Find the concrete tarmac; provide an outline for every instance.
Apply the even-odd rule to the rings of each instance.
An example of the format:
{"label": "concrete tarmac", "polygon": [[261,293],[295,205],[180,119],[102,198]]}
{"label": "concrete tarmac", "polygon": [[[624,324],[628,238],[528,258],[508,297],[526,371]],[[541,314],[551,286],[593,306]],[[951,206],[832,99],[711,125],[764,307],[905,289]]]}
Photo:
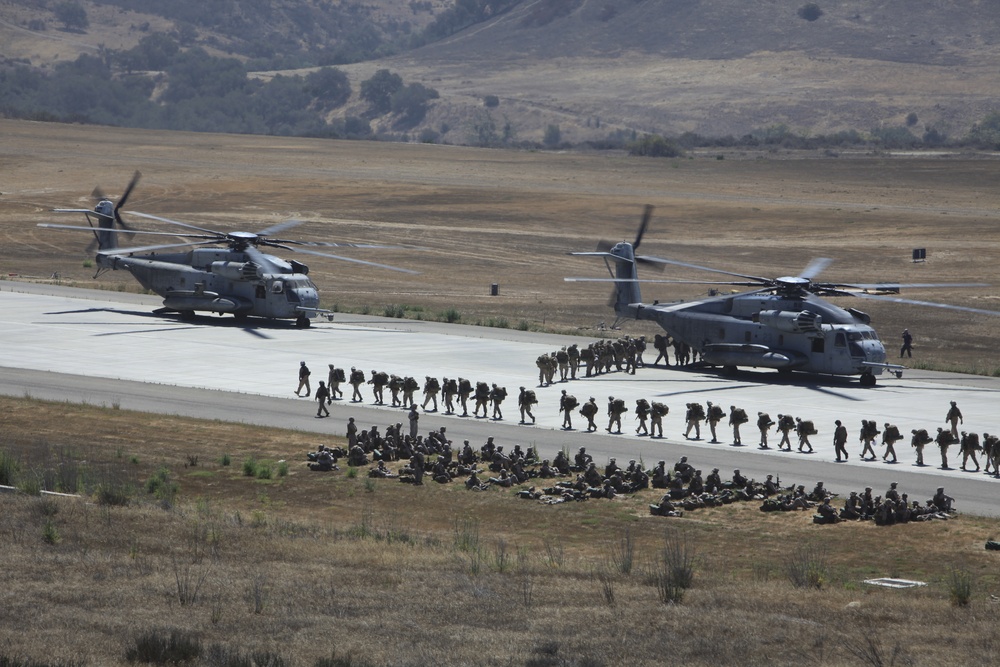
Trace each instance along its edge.
{"label": "concrete tarmac", "polygon": [[[883,375],[875,389],[861,388],[856,379],[802,376],[748,371],[728,379],[707,371],[641,367],[634,376],[618,372],[540,388],[535,358],[569,343],[587,344],[588,338],[344,314],[301,331],[289,323],[237,323],[230,317],[204,316],[190,323],[152,313],[160,304],[158,297],[0,281],[0,394],[121,406],[125,409],[267,425],[302,430],[303,452],[330,434],[342,435],[348,415],[365,427],[407,421],[404,410],[372,405],[371,386],[364,386],[365,403],[334,402],[330,419],[315,419],[315,402],[294,396],[300,360],[312,368],[313,389],[327,375],[327,364],[413,376],[422,384],[425,377],[464,377],[508,387],[503,421],[465,418],[423,411],[420,422],[421,431],[444,426],[456,445],[467,439],[476,447],[492,434],[500,445],[536,445],[543,457],[585,446],[600,464],[615,456],[620,464],[640,457],[647,467],[662,459],[671,464],[684,454],[706,473],[717,466],[725,479],[736,468],[757,479],[774,472],[784,484],[801,483],[810,488],[819,479],[840,495],[869,486],[880,495],[893,480],[914,499],[925,501],[939,485],[957,499],[959,510],[993,516],[1000,514],[1000,481],[980,473],[962,471],[958,446],[950,447],[950,470],[941,470],[941,454],[933,444],[925,448],[925,467],[915,466],[915,451],[908,445],[910,429],[943,427],[950,399],[957,401],[965,416],[965,431],[1000,433],[1000,412],[994,410],[1000,379],[908,370],[901,379]],[[639,397],[665,402],[672,410],[664,420],[664,440],[636,436],[634,414],[623,417],[623,434],[583,433],[584,417],[574,414],[575,431],[560,430],[559,397],[563,388],[583,402],[593,395],[604,414],[609,396],[622,397],[631,408]],[[732,446],[732,432],[723,421],[718,428],[720,444],[709,443],[707,425],[699,442],[683,438],[685,402],[708,401],[745,408],[752,421],[742,427],[743,447]],[[777,434],[771,433],[772,450],[757,449],[758,433],[753,423],[758,411],[790,414],[814,421],[820,434],[812,437],[813,454],[776,452]],[[858,435],[861,419],[895,423],[907,439],[897,444],[898,464],[883,463],[880,445],[875,462],[861,462]],[[535,425],[520,425],[516,397],[520,386],[532,387],[538,395]],[[835,419],[841,419],[850,430],[848,463],[835,463],[831,441]]]}

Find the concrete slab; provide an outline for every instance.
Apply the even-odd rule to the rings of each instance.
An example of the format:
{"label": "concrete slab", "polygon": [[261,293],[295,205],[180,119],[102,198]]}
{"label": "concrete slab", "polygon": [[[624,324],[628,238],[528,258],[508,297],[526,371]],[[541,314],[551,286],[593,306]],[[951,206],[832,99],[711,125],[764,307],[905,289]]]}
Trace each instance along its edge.
{"label": "concrete slab", "polygon": [[[925,481],[930,488],[944,480],[986,480],[985,475],[957,470],[962,461],[956,445],[950,449],[951,470],[939,470],[940,456],[933,444],[925,449],[926,467],[915,467],[915,453],[906,440],[896,445],[900,463],[860,462],[858,434],[862,418],[895,423],[907,437],[911,429],[943,426],[950,400],[956,400],[964,413],[966,431],[1000,433],[1000,411],[995,410],[1000,379],[908,370],[901,380],[886,376],[875,389],[860,388],[856,380],[805,377],[779,380],[774,373],[747,373],[728,379],[707,372],[645,368],[632,375],[616,373],[539,388],[535,357],[572,342],[585,343],[591,339],[519,331],[342,314],[303,331],[288,324],[243,327],[228,316],[184,322],[151,314],[160,301],[153,297],[0,281],[0,367],[209,390],[283,399],[293,399],[299,362],[304,360],[312,367],[314,383],[326,376],[327,364],[415,376],[421,383],[426,375],[467,378],[501,384],[509,390],[504,422],[489,425],[522,442],[541,441],[574,449],[583,442],[594,454],[654,458],[676,445],[703,461],[756,461],[755,469],[781,470],[783,460],[795,459],[830,464],[838,478],[888,481],[905,472],[933,476]],[[752,423],[743,426],[744,447],[731,447],[731,430],[719,425],[720,444],[683,439],[684,403],[705,400],[743,407],[750,415],[787,413],[814,421],[821,433],[813,437],[814,455],[757,450],[757,432]],[[665,402],[672,410],[664,421],[665,441],[636,436],[632,414],[623,419],[624,434],[610,437],[562,431],[557,401],[563,388],[582,401],[594,395],[603,412],[609,395],[624,398],[631,407],[639,397]],[[516,394],[521,385],[535,388],[538,398],[535,426],[518,426]],[[833,420],[840,419],[850,428],[850,462],[835,465],[832,443]],[[406,420],[398,409],[372,406],[369,386],[363,414],[380,424]],[[420,424],[448,424],[450,434],[467,428],[470,421],[437,413]],[[574,425],[583,426],[586,420],[575,414]]]}

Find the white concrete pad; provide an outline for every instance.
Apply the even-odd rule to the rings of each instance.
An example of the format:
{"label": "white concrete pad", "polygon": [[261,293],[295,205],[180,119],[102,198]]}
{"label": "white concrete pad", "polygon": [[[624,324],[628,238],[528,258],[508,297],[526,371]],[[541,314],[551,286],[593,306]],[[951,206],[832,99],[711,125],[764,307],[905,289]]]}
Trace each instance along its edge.
{"label": "white concrete pad", "polygon": [[[757,450],[758,434],[753,422],[757,412],[786,413],[814,421],[820,433],[812,438],[815,460],[833,461],[832,437],[834,420],[841,419],[850,430],[848,466],[884,467],[887,480],[896,470],[968,478],[970,474],[958,470],[961,460],[957,445],[950,448],[951,471],[939,471],[940,455],[933,443],[925,449],[926,468],[914,467],[915,455],[909,444],[910,429],[925,428],[933,435],[944,422],[950,399],[957,401],[965,416],[964,430],[1000,433],[1000,412],[995,409],[1000,379],[907,370],[902,379],[883,377],[876,389],[861,388],[856,380],[800,377],[794,381],[779,381],[775,373],[748,373],[731,380],[708,372],[645,368],[630,376],[620,372],[539,388],[535,357],[571,342],[586,343],[589,339],[476,327],[338,314],[332,324],[320,321],[306,331],[287,324],[241,327],[230,318],[206,317],[192,323],[152,315],[160,300],[153,297],[28,285],[4,281],[0,283],[0,366],[291,398],[294,394],[299,362],[305,360],[313,371],[313,385],[326,377],[327,364],[415,376],[422,384],[424,376],[460,377],[507,386],[509,397],[504,405],[505,425],[518,422],[516,395],[521,385],[535,388],[540,402],[535,408],[537,425],[523,429],[559,431],[558,399],[565,388],[582,402],[594,395],[603,415],[609,395],[624,398],[631,407],[639,397],[666,402],[672,410],[663,422],[666,440],[717,451],[731,444],[731,430],[720,423],[720,444],[708,444],[706,426],[702,441],[686,441],[682,435],[685,402],[711,400],[725,407],[742,406],[753,419],[741,429],[745,446],[738,451],[770,457],[800,457],[804,454]],[[861,419],[895,423],[908,438],[897,445],[898,465],[878,461],[861,463],[858,436]],[[634,435],[634,415],[625,415],[623,439],[648,444],[650,439]],[[401,418],[399,411],[387,407],[386,423]],[[576,444],[580,436],[567,433],[566,445]],[[366,405],[371,406],[371,387],[365,387]],[[575,414],[574,425],[585,426],[583,417]],[[772,448],[779,437],[771,433]]]}

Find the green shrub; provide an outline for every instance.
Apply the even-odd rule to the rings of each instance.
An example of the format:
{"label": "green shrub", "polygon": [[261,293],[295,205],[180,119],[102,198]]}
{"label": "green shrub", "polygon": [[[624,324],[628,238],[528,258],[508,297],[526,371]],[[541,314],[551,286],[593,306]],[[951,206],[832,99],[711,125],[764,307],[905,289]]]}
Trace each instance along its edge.
{"label": "green shrub", "polygon": [[15,486],[19,466],[18,462],[13,455],[5,450],[0,450],[0,485],[11,486]]}
{"label": "green shrub", "polygon": [[231,465],[231,457],[228,453],[224,453],[219,460],[219,464],[225,467]]}
{"label": "green shrub", "polygon": [[58,530],[54,523],[51,519],[47,519],[43,525],[43,539],[47,544],[54,545],[60,541]]}
{"label": "green shrub", "polygon": [[249,477],[257,477],[257,467],[258,463],[254,457],[250,457],[244,461],[242,465],[243,475]]}
{"label": "green shrub", "polygon": [[968,605],[971,599],[973,586],[972,575],[967,570],[952,569],[950,573],[948,582],[950,597],[952,604],[956,606],[964,606]]}

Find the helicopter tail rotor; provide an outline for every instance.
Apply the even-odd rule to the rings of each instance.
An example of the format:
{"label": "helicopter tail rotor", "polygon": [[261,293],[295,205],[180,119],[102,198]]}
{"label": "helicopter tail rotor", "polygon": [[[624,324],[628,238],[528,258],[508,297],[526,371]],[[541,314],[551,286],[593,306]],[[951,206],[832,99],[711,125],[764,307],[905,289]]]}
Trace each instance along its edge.
{"label": "helicopter tail rotor", "polygon": [[123,235],[128,240],[134,239],[134,229],[127,224],[122,218],[120,212],[141,177],[141,173],[136,171],[117,203],[113,206],[100,187],[95,187],[91,196],[95,201],[94,210],[87,212],[88,220],[92,216],[97,220],[97,228],[94,232],[95,240],[85,249],[88,254],[97,250],[103,251],[114,250],[118,247],[118,229],[130,232]]}
{"label": "helicopter tail rotor", "polygon": [[[132,178],[114,208],[113,212],[115,224],[124,230],[131,231],[135,231],[122,218],[120,212],[141,177],[141,173],[137,169],[134,173]],[[126,234],[126,239],[130,240],[134,238],[134,234]]]}

